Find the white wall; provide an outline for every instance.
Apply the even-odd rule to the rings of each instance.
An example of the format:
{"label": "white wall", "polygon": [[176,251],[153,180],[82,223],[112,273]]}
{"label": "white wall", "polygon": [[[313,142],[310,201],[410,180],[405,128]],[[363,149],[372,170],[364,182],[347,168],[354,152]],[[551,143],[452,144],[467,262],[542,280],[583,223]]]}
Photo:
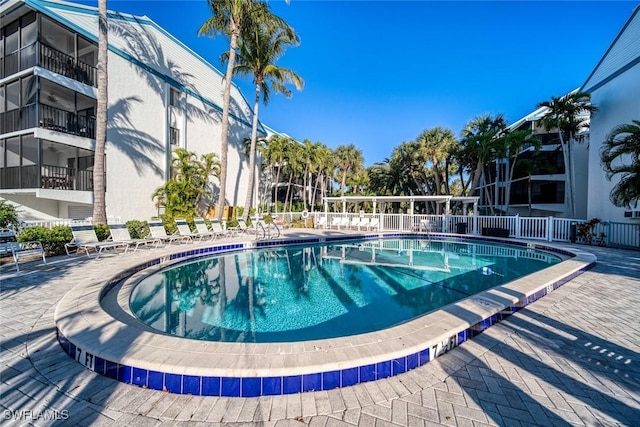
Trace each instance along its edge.
{"label": "white wall", "polygon": [[614,127],[621,124],[629,123],[633,120],[640,120],[640,65],[639,63],[591,93],[591,102],[600,109],[591,119],[589,162],[588,197],[587,218],[595,217],[616,222],[637,222],[623,216],[625,208],[617,208],[610,202],[609,195],[612,189],[619,179],[616,175],[610,182],[606,177],[600,161],[600,147]]}

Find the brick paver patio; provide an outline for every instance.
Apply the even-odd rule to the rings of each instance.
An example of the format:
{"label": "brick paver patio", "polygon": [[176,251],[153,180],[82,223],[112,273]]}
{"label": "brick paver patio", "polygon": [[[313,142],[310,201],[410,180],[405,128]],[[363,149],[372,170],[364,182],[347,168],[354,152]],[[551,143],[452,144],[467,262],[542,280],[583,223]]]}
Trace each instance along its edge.
{"label": "brick paver patio", "polygon": [[[0,358],[1,425],[49,425],[51,417],[66,425],[165,426],[225,424],[294,426],[385,425],[445,425],[468,426],[497,425],[515,426],[522,425],[640,425],[640,256],[639,252],[581,246],[597,255],[599,261],[594,268],[478,336],[422,367],[392,378],[329,391],[260,398],[223,398],[177,395],[126,385],[88,371],[64,353],[55,339],[54,311],[58,300],[78,282],[90,276],[108,277],[121,263],[150,254],[143,250],[133,255],[104,255],[97,261],[81,256],[50,258],[48,266],[35,262],[22,265],[20,273],[15,274],[10,264],[0,268],[0,335],[2,339]],[[154,257],[166,249],[153,251]]]}

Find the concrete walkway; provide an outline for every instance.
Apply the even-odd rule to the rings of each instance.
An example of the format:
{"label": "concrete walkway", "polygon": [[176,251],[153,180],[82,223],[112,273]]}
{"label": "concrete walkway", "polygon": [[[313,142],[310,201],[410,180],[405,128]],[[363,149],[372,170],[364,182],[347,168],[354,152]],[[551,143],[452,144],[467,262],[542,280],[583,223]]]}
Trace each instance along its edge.
{"label": "concrete walkway", "polygon": [[[36,262],[21,265],[22,272],[15,274],[10,264],[0,267],[0,335],[2,339],[0,358],[0,405],[2,425],[51,425],[56,418],[61,425],[164,426],[226,424],[240,425],[315,426],[363,425],[452,425],[467,426],[500,425],[512,426],[525,425],[640,425],[640,252],[583,247],[592,251],[599,258],[596,267],[480,335],[420,368],[388,379],[330,391],[245,399],[175,395],[122,384],[87,370],[64,353],[56,341],[53,317],[57,301],[77,283],[89,276],[109,276],[123,259],[121,255],[104,255],[97,261],[81,256],[51,258],[46,266]],[[146,250],[133,256],[148,257]]]}

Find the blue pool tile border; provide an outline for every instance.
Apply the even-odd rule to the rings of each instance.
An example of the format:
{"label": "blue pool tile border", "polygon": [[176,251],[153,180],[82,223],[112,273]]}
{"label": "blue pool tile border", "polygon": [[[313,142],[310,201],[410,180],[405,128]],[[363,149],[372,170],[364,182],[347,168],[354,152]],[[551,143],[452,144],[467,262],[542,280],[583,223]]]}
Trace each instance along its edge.
{"label": "blue pool tile border", "polygon": [[[438,356],[478,335],[491,326],[503,320],[593,267],[593,262],[579,270],[551,284],[465,329],[453,333],[448,342],[429,347],[403,357],[386,360],[371,364],[309,374],[259,377],[231,377],[184,375],[175,373],[154,371],[138,367],[120,364],[86,352],[72,343],[56,328],[57,340],[65,353],[94,372],[121,382],[146,388],[178,394],[227,397],[253,397],[292,394],[303,392],[328,390],[386,378],[404,373],[424,365]],[[101,298],[122,280],[144,269],[169,261],[243,249],[247,247],[244,243],[208,247],[180,252],[141,264],[118,274],[107,283],[100,294]],[[457,235],[430,233],[430,237],[439,240],[458,240],[487,241],[522,246],[531,245],[524,242]],[[418,233],[387,233],[327,238],[323,241],[346,241],[383,238],[423,236]],[[319,243],[321,239],[306,239],[262,241],[256,244],[257,248],[300,244]],[[535,244],[536,249],[573,256],[573,253],[557,248]]]}

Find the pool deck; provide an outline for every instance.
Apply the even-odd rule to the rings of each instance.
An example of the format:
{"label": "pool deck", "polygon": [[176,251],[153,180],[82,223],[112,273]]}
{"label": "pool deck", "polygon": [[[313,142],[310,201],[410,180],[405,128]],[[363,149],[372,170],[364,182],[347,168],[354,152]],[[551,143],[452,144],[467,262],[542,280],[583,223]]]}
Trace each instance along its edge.
{"label": "pool deck", "polygon": [[[271,425],[439,425],[633,425],[637,423],[640,405],[640,305],[636,300],[640,282],[640,252],[582,246],[556,245],[591,252],[599,258],[595,267],[477,336],[423,366],[398,376],[334,390],[268,397],[250,398],[205,397],[170,394],[121,383],[91,372],[67,356],[56,341],[54,315],[58,303],[66,293],[79,283],[96,278],[106,279],[125,264],[136,263],[174,251],[175,247],[122,255],[106,254],[95,260],[80,256],[50,258],[47,266],[37,261],[21,264],[21,273],[15,273],[12,264],[0,266],[0,335],[2,339],[0,386],[3,425],[50,424],[45,417],[56,416],[70,425],[204,425],[210,423],[229,423]],[[315,232],[292,229],[286,232],[287,236],[311,237]],[[324,231],[334,236],[341,232]]]}

